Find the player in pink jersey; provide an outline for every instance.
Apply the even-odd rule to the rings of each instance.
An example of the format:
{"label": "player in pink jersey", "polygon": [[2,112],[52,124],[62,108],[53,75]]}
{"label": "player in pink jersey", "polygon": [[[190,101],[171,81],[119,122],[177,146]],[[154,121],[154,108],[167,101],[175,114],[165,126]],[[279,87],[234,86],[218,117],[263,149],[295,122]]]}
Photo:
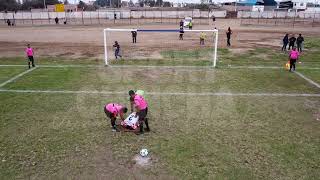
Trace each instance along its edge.
{"label": "player in pink jersey", "polygon": [[25,48],[25,52],[28,58],[28,62],[29,70],[31,66],[30,66],[32,63],[32,67],[35,67],[34,60],[34,56],[33,58],[34,54],[33,48],[30,47],[30,44],[28,44],[26,50]]}
{"label": "player in pink jersey", "polygon": [[293,47],[289,54],[290,67],[290,71],[289,69],[290,73],[292,71],[292,67],[293,67],[293,71],[295,71],[295,69],[296,65],[295,65],[297,60],[298,60],[300,54],[299,53],[297,49],[296,51],[296,47]]}
{"label": "player in pink jersey", "polygon": [[148,106],[147,102],[144,98],[144,97],[138,94],[137,94],[132,90],[130,90],[129,93],[130,97],[130,101],[133,103],[137,113],[137,115],[139,118],[140,133],[138,134],[142,134],[144,133],[143,124],[144,122],[146,125],[146,131],[149,132],[150,130],[148,122],[148,118],[146,118],[146,117],[148,113]]}
{"label": "player in pink jersey", "polygon": [[107,116],[108,117],[109,117],[111,121],[112,129],[113,132],[118,131],[116,132],[120,131],[116,128],[116,119],[119,115],[122,121],[126,118],[124,118],[124,114],[127,112],[127,108],[125,106],[118,104],[114,103],[110,103],[104,106],[104,111]]}

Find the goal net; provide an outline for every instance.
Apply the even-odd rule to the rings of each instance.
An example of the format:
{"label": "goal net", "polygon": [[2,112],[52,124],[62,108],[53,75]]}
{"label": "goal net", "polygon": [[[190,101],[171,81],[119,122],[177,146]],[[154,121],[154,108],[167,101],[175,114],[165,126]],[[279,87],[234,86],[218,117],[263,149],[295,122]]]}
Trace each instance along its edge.
{"label": "goal net", "polygon": [[103,30],[104,36],[105,65],[133,65],[137,66],[141,65],[168,66],[216,66],[217,54],[218,30],[200,30],[178,29],[112,29],[108,28]]}

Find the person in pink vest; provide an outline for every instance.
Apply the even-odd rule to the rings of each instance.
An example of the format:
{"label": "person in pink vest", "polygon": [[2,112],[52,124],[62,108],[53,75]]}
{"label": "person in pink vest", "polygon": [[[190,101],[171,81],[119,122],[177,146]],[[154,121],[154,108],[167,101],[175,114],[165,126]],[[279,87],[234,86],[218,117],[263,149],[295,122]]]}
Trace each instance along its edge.
{"label": "person in pink vest", "polygon": [[30,66],[32,63],[32,67],[35,67],[34,60],[34,56],[33,58],[34,54],[33,48],[30,47],[30,44],[28,44],[26,50],[25,48],[25,52],[28,58],[28,62],[29,70],[31,66]]}
{"label": "person in pink vest", "polygon": [[139,124],[140,130],[139,134],[143,134],[144,133],[143,124],[144,122],[146,125],[146,131],[149,132],[150,130],[148,122],[148,118],[146,118],[146,117],[148,113],[148,106],[147,102],[144,98],[144,97],[138,94],[137,94],[132,90],[129,91],[130,99],[134,101],[133,102],[136,112],[136,114],[139,118]]}
{"label": "person in pink vest", "polygon": [[104,111],[107,116],[108,117],[109,117],[111,121],[112,131],[115,132],[119,132],[119,131],[116,127],[116,119],[119,115],[122,121],[125,119],[124,116],[124,115],[128,110],[125,106],[118,104],[114,103],[110,103],[104,106]]}
{"label": "person in pink vest", "polygon": [[300,54],[299,53],[297,49],[295,48],[297,47],[293,47],[289,54],[290,68],[289,72],[290,71],[291,73],[293,67],[293,71],[295,71],[296,65],[295,65],[297,60],[298,60]]}

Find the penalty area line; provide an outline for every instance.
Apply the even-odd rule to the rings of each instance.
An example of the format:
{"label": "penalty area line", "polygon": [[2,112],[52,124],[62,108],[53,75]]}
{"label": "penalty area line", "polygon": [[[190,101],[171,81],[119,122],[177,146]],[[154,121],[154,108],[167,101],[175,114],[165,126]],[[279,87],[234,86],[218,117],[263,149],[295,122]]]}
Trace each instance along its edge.
{"label": "penalty area line", "polygon": [[315,86],[320,89],[320,85],[312,80],[308,78],[302,74],[298,72],[294,71],[295,75],[296,74],[311,84]]}
{"label": "penalty area line", "polygon": [[[320,97],[320,94],[294,93],[236,93],[216,92],[217,93],[211,92],[198,93],[186,92],[149,92],[145,95],[158,96],[164,95],[169,96],[254,96],[261,97],[265,96],[270,97],[270,96],[279,97]],[[16,90],[4,89],[0,89],[0,92],[21,93],[38,93],[59,94],[94,94],[115,95],[127,95],[127,92],[123,92],[101,91],[85,91],[53,90]]]}
{"label": "penalty area line", "polygon": [[[217,66],[216,68],[211,66],[166,66],[146,65],[107,65],[109,66],[101,65],[75,65],[69,64],[71,65],[39,65],[36,67],[51,68],[123,68],[123,69],[128,68],[132,68],[153,69],[178,69],[187,71],[190,70],[196,70],[194,69],[201,70],[205,70],[224,69],[283,69],[283,67],[277,66],[232,66],[234,65],[228,66]],[[0,65],[0,67],[25,67],[25,65],[18,65],[2,64],[4,65]],[[300,69],[315,70],[320,70],[320,67],[300,67]]]}
{"label": "penalty area line", "polygon": [[38,68],[36,67],[29,69],[28,70],[21,73],[6,81],[0,84],[0,88],[8,84],[9,83],[10,83],[16,80],[22,76]]}

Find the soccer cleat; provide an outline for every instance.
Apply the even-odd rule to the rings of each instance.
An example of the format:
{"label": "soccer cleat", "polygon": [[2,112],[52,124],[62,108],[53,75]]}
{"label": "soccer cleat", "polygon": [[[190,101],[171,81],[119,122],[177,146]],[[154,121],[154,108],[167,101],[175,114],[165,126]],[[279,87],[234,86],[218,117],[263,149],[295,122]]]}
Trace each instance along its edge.
{"label": "soccer cleat", "polygon": [[115,127],[113,127],[112,130],[112,132],[121,132]]}

